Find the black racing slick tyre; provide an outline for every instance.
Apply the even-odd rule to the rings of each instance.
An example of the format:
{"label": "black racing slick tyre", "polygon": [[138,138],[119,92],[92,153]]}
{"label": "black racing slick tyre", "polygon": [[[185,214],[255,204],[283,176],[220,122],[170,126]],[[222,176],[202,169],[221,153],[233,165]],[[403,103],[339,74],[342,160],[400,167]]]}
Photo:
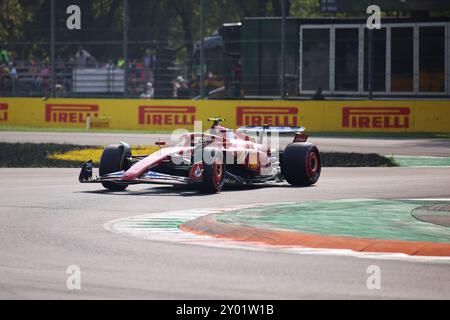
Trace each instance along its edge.
{"label": "black racing slick tyre", "polygon": [[[110,173],[129,169],[129,164],[127,158],[131,156],[131,150],[129,146],[125,144],[115,144],[108,146],[104,149],[100,159],[99,170],[100,177]],[[106,189],[114,191],[122,191],[126,189],[128,185],[124,184],[119,184],[112,182],[102,182],[102,184]]]}
{"label": "black racing slick tyre", "polygon": [[225,183],[225,166],[223,157],[222,153],[215,150],[209,150],[211,157],[208,159],[213,161],[205,161],[205,155],[203,162],[203,179],[200,185],[200,191],[204,193],[217,193],[221,191]]}
{"label": "black racing slick tyre", "polygon": [[321,171],[321,162],[319,150],[315,145],[308,142],[303,142],[299,143],[292,143],[287,146],[283,153],[282,160],[282,173],[289,184],[297,186],[306,186],[314,184],[318,181]]}

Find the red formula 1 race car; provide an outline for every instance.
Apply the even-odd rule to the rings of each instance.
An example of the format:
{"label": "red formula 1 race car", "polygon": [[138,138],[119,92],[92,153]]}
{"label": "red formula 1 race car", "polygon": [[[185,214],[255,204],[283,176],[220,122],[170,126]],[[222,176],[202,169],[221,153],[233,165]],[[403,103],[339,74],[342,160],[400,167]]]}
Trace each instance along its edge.
{"label": "red formula 1 race car", "polygon": [[[215,193],[221,191],[224,185],[247,185],[277,183],[286,180],[289,184],[306,186],[316,183],[321,173],[321,162],[319,150],[314,144],[308,142],[303,127],[274,127],[270,126],[252,127],[242,127],[236,130],[229,129],[220,125],[221,118],[210,118],[213,124],[209,131],[202,133],[189,133],[182,135],[178,144],[172,147],[165,147],[149,155],[133,155],[130,146],[125,143],[107,146],[103,151],[100,161],[98,178],[93,179],[93,165],[92,160],[86,161],[83,165],[79,178],[80,183],[100,183],[109,190],[122,191],[132,184],[142,184],[195,185],[204,193]],[[295,134],[294,141],[286,146],[284,150],[275,149],[263,144],[263,140],[284,134]],[[257,135],[251,139],[250,135]]]}

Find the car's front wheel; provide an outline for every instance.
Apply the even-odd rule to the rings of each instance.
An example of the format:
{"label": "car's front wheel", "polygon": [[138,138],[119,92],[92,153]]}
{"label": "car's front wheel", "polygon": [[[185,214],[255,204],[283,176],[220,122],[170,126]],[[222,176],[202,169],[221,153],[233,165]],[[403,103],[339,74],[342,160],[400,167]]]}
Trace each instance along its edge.
{"label": "car's front wheel", "polygon": [[[123,144],[116,144],[107,146],[103,151],[100,161],[99,168],[99,173],[101,177],[107,174],[116,172],[126,170],[130,167],[127,158],[131,156],[131,149],[128,145],[121,143]],[[103,182],[102,184],[106,189],[114,191],[122,191],[126,189],[128,185],[124,184],[119,184],[112,182]]]}
{"label": "car's front wheel", "polygon": [[301,185],[306,186],[314,184],[318,181],[321,171],[321,162],[319,150],[315,145],[308,142],[302,142],[300,143],[292,143],[287,146],[283,153],[282,160],[282,172],[288,183],[292,185]]}

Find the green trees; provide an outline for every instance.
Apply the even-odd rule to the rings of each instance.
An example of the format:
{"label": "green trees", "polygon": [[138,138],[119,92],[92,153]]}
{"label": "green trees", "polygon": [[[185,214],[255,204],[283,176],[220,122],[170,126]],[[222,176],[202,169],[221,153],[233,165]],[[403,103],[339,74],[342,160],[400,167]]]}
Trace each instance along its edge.
{"label": "green trees", "polygon": [[[177,49],[179,57],[187,57],[191,54],[194,42],[198,41],[200,36],[199,16],[200,12],[199,1],[183,0],[129,0],[129,26],[130,56],[140,57],[142,50],[146,47],[168,46]],[[80,43],[98,43],[90,51],[99,59],[105,59],[114,51],[118,56],[122,48],[120,42],[123,37],[123,0],[56,0],[56,39],[59,43],[57,49],[58,55],[66,55],[73,52]],[[50,36],[50,0],[1,0],[0,5],[0,47],[8,46],[24,58],[39,52],[43,55],[47,53]],[[245,17],[254,16],[281,16],[281,0],[212,0],[206,2],[206,34],[210,34],[224,22],[238,22]],[[287,0],[288,13],[293,16],[319,14],[318,0]],[[69,31],[66,27],[66,8],[73,3],[81,8],[82,18],[82,29]],[[17,48],[19,42],[23,47]]]}
{"label": "green trees", "polygon": [[4,42],[13,41],[21,38],[24,34],[22,27],[25,23],[31,21],[34,15],[34,10],[33,6],[25,4],[31,1],[9,0],[2,0],[0,3],[0,42]]}

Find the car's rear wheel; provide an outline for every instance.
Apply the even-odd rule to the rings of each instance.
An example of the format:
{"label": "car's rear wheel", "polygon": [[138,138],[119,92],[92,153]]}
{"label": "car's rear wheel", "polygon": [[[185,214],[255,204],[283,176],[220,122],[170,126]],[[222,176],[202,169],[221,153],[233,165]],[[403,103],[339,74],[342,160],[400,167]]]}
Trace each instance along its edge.
{"label": "car's rear wheel", "polygon": [[303,186],[311,185],[317,182],[320,176],[321,170],[321,162],[319,150],[316,146],[308,142],[303,142],[301,143],[292,143],[287,146],[283,153],[282,160],[282,172],[288,183],[292,185]]}
{"label": "car's rear wheel", "polygon": [[223,154],[214,150],[211,152],[212,158],[211,156],[212,161],[207,161],[203,160],[203,179],[200,186],[200,190],[205,193],[216,193],[221,191],[225,183],[225,165],[223,159]]}
{"label": "car's rear wheel", "polygon": [[[105,148],[101,156],[99,167],[99,173],[101,177],[107,174],[116,172],[126,170],[130,167],[127,158],[131,156],[131,149],[128,145],[124,144],[113,144],[115,145],[110,145]],[[112,182],[103,182],[102,184],[106,189],[114,191],[122,191],[126,189],[128,185],[126,184],[119,184]]]}

